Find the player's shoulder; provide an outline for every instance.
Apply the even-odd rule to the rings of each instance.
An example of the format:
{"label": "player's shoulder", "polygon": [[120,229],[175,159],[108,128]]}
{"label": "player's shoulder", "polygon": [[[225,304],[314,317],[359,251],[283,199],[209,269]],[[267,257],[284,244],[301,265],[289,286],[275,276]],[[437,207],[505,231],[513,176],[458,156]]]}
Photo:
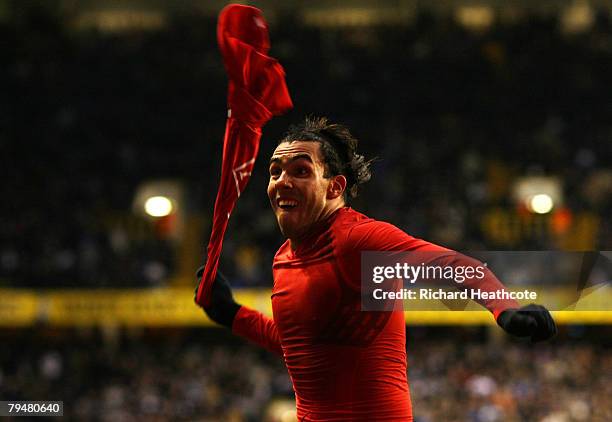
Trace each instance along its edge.
{"label": "player's shoulder", "polygon": [[350,244],[354,244],[369,240],[374,237],[376,238],[389,236],[393,237],[400,236],[409,236],[403,230],[388,222],[379,220],[372,218],[349,207],[346,207],[339,210],[339,215],[337,221],[337,231],[341,233],[341,237],[345,238]]}
{"label": "player's shoulder", "polygon": [[338,228],[350,228],[362,224],[374,223],[378,222],[378,221],[362,213],[357,211],[352,208],[347,206],[339,209],[336,214],[335,219],[334,225]]}
{"label": "player's shoulder", "polygon": [[364,214],[349,207],[343,207],[338,212],[338,221],[339,225],[346,228],[362,227],[377,228],[375,227],[386,228],[392,228],[396,230],[402,230],[390,223],[385,221],[375,219]]}

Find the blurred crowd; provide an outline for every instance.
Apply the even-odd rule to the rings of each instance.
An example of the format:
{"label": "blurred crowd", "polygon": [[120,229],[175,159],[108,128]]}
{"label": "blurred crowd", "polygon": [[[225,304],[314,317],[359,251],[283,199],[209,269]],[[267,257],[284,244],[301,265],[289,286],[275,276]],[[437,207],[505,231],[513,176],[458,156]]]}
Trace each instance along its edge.
{"label": "blurred crowd", "polygon": [[[545,231],[506,241],[491,235],[482,224],[494,210],[514,210],[510,189],[517,176],[558,176],[564,192],[563,216],[588,213],[593,237],[576,249],[609,249],[612,244],[612,173],[612,123],[608,87],[612,85],[612,24],[607,13],[599,13],[588,31],[568,36],[559,30],[558,19],[528,16],[512,24],[497,24],[485,31],[470,32],[449,18],[421,14],[408,26],[321,28],[305,25],[296,15],[278,16],[271,27],[272,54],[283,63],[296,109],[266,125],[258,165],[230,223],[221,265],[238,285],[269,285],[271,257],[282,242],[265,196],[266,159],[289,124],[299,122],[307,112],[326,116],[350,126],[368,156],[378,156],[373,178],[353,205],[373,217],[389,221],[416,236],[459,249],[554,249],[560,245]],[[6,181],[0,185],[4,206],[0,208],[0,286],[162,286],[177,270],[184,253],[177,239],[163,235],[151,222],[133,213],[134,194],[141,183],[158,179],[180,180],[187,192],[181,209],[205,219],[200,245],[205,244],[216,188],[225,116],[226,78],[216,46],[214,16],[173,16],[162,29],[111,34],[68,26],[62,16],[33,9],[0,23],[2,95],[0,99],[0,153]],[[186,252],[201,257],[202,248]]]}
{"label": "blurred crowd", "polygon": [[292,394],[292,388],[282,361],[276,357],[229,338],[224,342],[217,329],[193,333],[188,339],[184,333],[166,332],[162,335],[149,335],[144,338],[125,335],[115,342],[103,341],[99,333],[85,333],[45,337],[25,332],[13,333],[0,353],[0,396],[5,400],[60,400],[64,402],[64,415],[72,420],[127,421],[149,420],[154,421],[192,420],[215,421],[258,421],[272,396]]}
{"label": "blurred crowd", "polygon": [[[111,421],[177,421],[188,420],[211,421],[280,421],[270,410],[270,405],[279,399],[293,403],[292,387],[281,358],[247,344],[218,329],[120,333],[114,338],[94,332],[48,331],[1,333],[4,346],[0,350],[0,396],[5,400],[62,400],[67,420]],[[608,401],[612,391],[608,376],[612,368],[609,346],[603,343],[605,328],[598,341],[567,338],[552,344],[536,345],[515,342],[498,344],[475,339],[473,329],[408,328],[408,373],[416,422],[451,421],[487,422],[506,421],[572,422],[586,421],[593,422],[612,420],[612,410]]]}
{"label": "blurred crowd", "polygon": [[470,343],[461,344],[449,340],[436,343],[414,344],[409,346],[409,377],[416,422],[451,421],[491,422],[496,421],[538,421],[542,422],[605,421],[612,417],[612,411],[607,398],[612,391],[604,373],[612,368],[612,357],[607,349],[594,347],[586,343],[532,347],[517,344],[496,346]]}

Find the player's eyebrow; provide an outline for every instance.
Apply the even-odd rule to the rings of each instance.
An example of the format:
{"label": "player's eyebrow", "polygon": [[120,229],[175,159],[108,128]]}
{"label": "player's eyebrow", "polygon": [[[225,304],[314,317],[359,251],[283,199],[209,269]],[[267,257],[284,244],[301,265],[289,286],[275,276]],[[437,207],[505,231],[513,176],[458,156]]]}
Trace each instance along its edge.
{"label": "player's eyebrow", "polygon": [[[309,154],[298,154],[289,158],[288,161],[290,163],[300,159],[304,159],[314,164],[313,160]],[[270,165],[275,164],[279,164],[282,162],[281,158],[277,156],[278,157],[272,157],[270,160]]]}

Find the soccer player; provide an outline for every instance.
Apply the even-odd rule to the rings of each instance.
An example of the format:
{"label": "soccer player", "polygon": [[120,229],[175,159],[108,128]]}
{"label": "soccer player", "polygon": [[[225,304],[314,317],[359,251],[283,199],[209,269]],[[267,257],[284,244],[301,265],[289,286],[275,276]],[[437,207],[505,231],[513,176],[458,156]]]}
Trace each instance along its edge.
{"label": "soccer player", "polygon": [[[391,224],[371,219],[347,206],[347,198],[356,196],[360,185],[370,179],[369,162],[356,152],[357,141],[345,126],[330,123],[324,118],[307,118],[303,124],[292,127],[278,145],[270,159],[268,197],[282,233],[287,239],[275,255],[273,265],[272,318],[234,302],[228,282],[220,274],[212,285],[210,305],[204,310],[211,319],[230,328],[233,332],[283,357],[294,387],[299,421],[411,421],[412,413],[406,370],[405,320],[402,312],[362,311],[360,289],[361,251],[450,251],[445,248],[411,236]],[[515,300],[482,300],[483,305],[492,312],[499,325],[511,334],[530,337],[535,341],[548,339],[556,333],[555,323],[547,310],[537,304],[521,308]],[[488,269],[485,278],[472,286],[486,290],[504,289],[502,285]]]}

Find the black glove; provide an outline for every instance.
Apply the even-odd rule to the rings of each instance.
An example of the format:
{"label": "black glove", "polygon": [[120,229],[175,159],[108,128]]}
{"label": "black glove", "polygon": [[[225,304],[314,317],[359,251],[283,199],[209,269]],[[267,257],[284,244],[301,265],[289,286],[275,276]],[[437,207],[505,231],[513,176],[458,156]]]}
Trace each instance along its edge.
{"label": "black glove", "polygon": [[[229,282],[219,270],[211,289],[211,298],[210,305],[203,309],[211,320],[219,324],[227,327],[231,329],[235,316],[242,305],[235,303]],[[194,300],[196,299],[199,286],[203,275],[204,267],[202,266],[197,271],[196,275],[198,283],[195,290]]]}
{"label": "black glove", "polygon": [[498,316],[497,321],[498,325],[510,334],[520,337],[530,337],[532,342],[537,342],[547,340],[551,338],[557,334],[557,327],[549,311],[543,306],[534,304],[530,304],[519,309],[508,309],[504,311]]}

